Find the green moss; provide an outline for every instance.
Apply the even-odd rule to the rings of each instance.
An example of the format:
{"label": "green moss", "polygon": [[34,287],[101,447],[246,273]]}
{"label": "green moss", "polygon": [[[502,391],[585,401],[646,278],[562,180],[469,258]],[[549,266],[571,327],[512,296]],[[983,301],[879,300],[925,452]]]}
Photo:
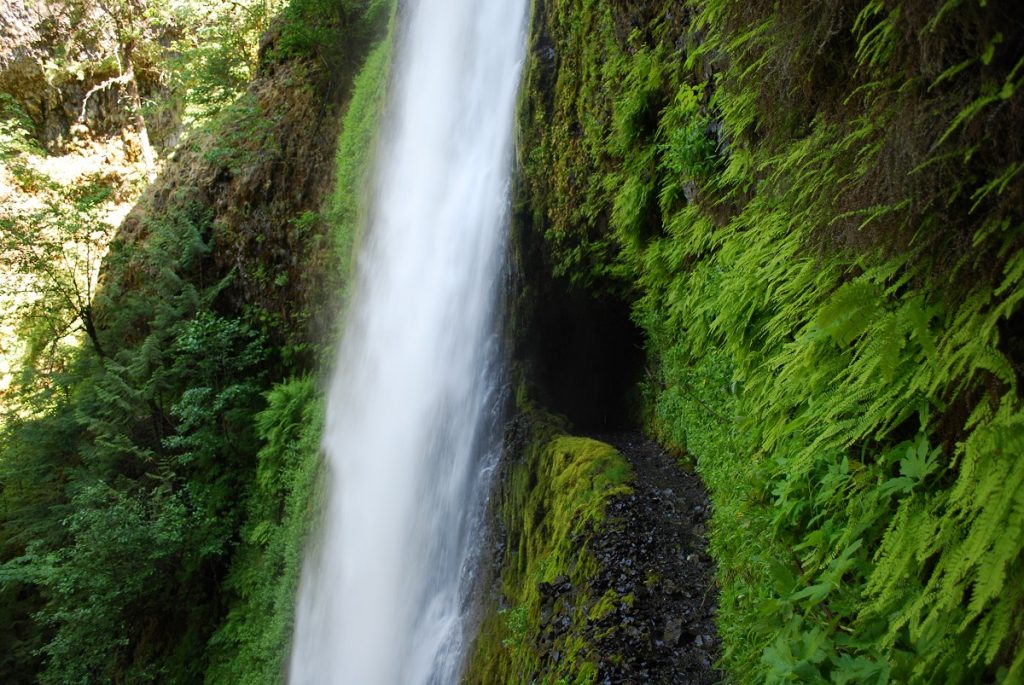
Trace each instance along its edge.
{"label": "green moss", "polygon": [[618,593],[610,589],[590,608],[588,615],[588,619],[592,621],[598,621],[613,612],[618,604],[620,599]]}
{"label": "green moss", "polygon": [[[597,674],[591,634],[583,629],[608,613],[623,599],[611,593],[593,597],[590,588],[599,566],[588,550],[588,541],[612,524],[604,512],[609,499],[630,493],[631,474],[630,467],[614,448],[598,441],[561,434],[557,425],[535,416],[527,420],[529,433],[520,458],[511,466],[500,493],[500,517],[509,535],[501,567],[502,595],[500,602],[515,609],[499,610],[492,606],[477,638],[466,681],[474,683],[593,683]],[[545,652],[539,647],[544,613],[570,616],[572,627]],[[556,584],[570,582],[572,591],[546,601],[542,594],[542,583]],[[555,650],[562,656],[556,661],[549,657]]]}
{"label": "green moss", "polygon": [[370,175],[375,155],[378,130],[384,107],[391,61],[393,33],[389,33],[373,50],[355,79],[351,98],[344,117],[336,155],[335,188],[328,202],[325,214],[332,229],[345,290],[350,287],[352,266],[355,256],[355,247],[363,227],[370,189]]}

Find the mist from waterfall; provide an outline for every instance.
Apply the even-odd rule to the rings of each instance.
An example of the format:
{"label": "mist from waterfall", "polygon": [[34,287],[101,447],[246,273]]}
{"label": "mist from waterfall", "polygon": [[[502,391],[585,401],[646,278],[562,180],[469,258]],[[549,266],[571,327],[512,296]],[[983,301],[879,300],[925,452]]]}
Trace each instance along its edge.
{"label": "mist from waterfall", "polygon": [[368,226],[357,262],[358,278],[329,390],[324,442],[329,474],[327,501],[322,523],[305,559],[299,594],[289,680],[292,685],[347,683],[353,685],[456,684],[470,636],[467,617],[486,492],[500,452],[500,369],[497,307],[507,234],[514,106],[525,49],[526,0],[409,0],[401,3],[389,112],[382,131]]}

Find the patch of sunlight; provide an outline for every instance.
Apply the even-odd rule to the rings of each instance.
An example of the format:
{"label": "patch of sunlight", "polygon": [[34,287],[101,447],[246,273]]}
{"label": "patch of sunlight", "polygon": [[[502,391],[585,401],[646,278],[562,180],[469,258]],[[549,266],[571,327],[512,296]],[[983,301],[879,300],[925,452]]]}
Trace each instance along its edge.
{"label": "patch of sunlight", "polygon": [[[110,190],[109,198],[98,207],[93,217],[98,223],[96,230],[79,232],[77,240],[63,242],[63,261],[77,287],[90,296],[94,295],[99,273],[109,242],[146,187],[145,166],[131,143],[118,136],[93,140],[85,128],[73,127],[71,140],[64,154],[52,155],[42,152],[25,152],[0,163],[0,230],[32,232],[40,241],[57,240],[52,228],[30,223],[26,218],[46,211],[49,207],[67,205],[60,192],[73,188],[99,185]],[[11,392],[28,352],[28,346],[22,335],[23,313],[43,295],[38,275],[17,270],[17,254],[0,254],[0,417],[12,408],[10,404]],[[64,353],[82,346],[84,338],[79,324],[68,328],[65,335],[52,343]]]}

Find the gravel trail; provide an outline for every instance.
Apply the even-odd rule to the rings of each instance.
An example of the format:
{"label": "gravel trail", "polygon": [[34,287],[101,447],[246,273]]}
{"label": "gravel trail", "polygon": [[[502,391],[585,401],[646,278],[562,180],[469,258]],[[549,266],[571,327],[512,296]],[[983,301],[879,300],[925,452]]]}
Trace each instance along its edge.
{"label": "gravel trail", "polygon": [[616,447],[631,464],[635,473],[634,494],[613,500],[607,513],[617,522],[609,533],[598,538],[592,548],[601,566],[599,590],[611,588],[621,595],[633,594],[632,606],[621,605],[598,625],[608,633],[597,641],[602,653],[623,656],[601,664],[598,682],[611,684],[662,685],[710,685],[723,679],[714,666],[720,652],[715,623],[717,604],[714,563],[707,553],[706,530],[711,511],[707,493],[696,474],[683,470],[659,445],[639,433],[619,433],[594,436]]}

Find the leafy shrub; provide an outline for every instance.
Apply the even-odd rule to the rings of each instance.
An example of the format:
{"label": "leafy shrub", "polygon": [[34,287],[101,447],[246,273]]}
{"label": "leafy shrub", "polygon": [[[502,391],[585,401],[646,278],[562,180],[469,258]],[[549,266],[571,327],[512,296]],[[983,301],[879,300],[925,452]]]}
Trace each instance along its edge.
{"label": "leafy shrub", "polygon": [[264,684],[283,680],[283,668],[291,638],[295,597],[307,533],[320,503],[321,462],[319,444],[323,420],[321,399],[313,379],[303,378],[278,384],[267,394],[267,408],[256,416],[258,435],[263,442],[254,479],[249,485],[245,507],[246,521],[242,531],[242,543],[235,553],[226,586],[231,598],[231,607],[225,620],[210,640],[211,666],[204,676],[207,683],[222,682]]}

